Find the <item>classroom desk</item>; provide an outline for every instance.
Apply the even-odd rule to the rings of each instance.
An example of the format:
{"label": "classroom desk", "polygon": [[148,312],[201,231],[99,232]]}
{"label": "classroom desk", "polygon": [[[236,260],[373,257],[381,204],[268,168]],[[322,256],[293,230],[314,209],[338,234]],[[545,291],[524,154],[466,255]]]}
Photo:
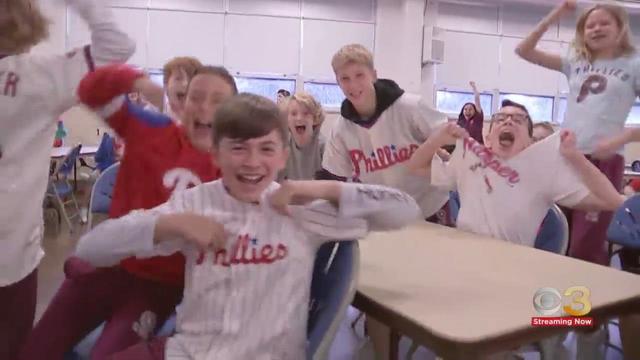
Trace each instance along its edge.
{"label": "classroom desk", "polygon": [[484,237],[425,222],[421,222],[401,230],[383,233],[372,233],[360,243],[361,260],[358,289],[353,305],[391,329],[391,344],[388,356],[392,359],[397,357],[397,334],[405,335],[426,346],[445,359],[477,359],[491,353],[510,350],[555,334],[566,332],[569,328],[544,328],[531,326],[531,316],[537,316],[532,304],[534,294],[540,287],[554,287],[562,293],[570,286],[585,285],[591,290],[592,311],[588,316],[601,320],[640,310],[640,276],[546,252]]}
{"label": "classroom desk", "polygon": [[[56,159],[61,158],[67,155],[72,148],[73,147],[64,146],[62,147],[53,147],[50,155],[52,159]],[[98,146],[87,146],[83,145],[80,151],[80,156],[94,155],[97,152]]]}

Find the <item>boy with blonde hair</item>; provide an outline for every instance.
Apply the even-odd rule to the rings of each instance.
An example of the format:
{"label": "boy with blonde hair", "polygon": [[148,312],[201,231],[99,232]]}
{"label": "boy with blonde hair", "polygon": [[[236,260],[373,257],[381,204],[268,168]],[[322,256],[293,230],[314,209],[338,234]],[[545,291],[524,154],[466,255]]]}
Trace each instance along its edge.
{"label": "boy with blonde hair", "polygon": [[322,164],[324,169],[318,178],[351,179],[356,182],[381,184],[401,189],[413,196],[421,207],[424,218],[446,222],[446,215],[439,211],[448,201],[448,193],[425,185],[423,180],[408,174],[406,170],[406,163],[419,145],[425,141],[435,128],[448,122],[446,115],[433,109],[419,96],[407,94],[392,80],[378,79],[372,55],[363,45],[351,44],[343,47],[333,56],[332,65],[338,84],[346,97],[341,107],[341,117],[333,128],[326,145]]}
{"label": "boy with blonde hair", "polygon": [[287,100],[287,109],[286,113],[290,135],[289,142],[289,155],[286,167],[280,175],[283,178],[294,180],[310,180],[314,178],[317,172],[322,169],[322,158],[325,140],[320,131],[321,126],[325,118],[325,114],[320,103],[310,94],[303,92],[298,92]]}

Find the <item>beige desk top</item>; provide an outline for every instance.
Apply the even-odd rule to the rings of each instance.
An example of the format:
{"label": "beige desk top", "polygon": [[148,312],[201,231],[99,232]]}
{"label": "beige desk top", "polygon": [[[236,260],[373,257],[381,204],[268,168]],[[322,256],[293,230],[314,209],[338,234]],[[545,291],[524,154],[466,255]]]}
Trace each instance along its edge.
{"label": "beige desk top", "polygon": [[361,262],[358,292],[354,305],[403,334],[411,337],[441,354],[484,353],[516,347],[566,329],[535,328],[530,325],[532,316],[537,316],[532,304],[534,292],[541,287],[555,287],[562,293],[570,286],[585,285],[591,290],[592,313],[588,315],[598,319],[609,318],[635,309],[640,311],[640,276],[554,254],[483,237],[437,225],[422,222],[402,230],[383,233],[373,233],[360,243]]}

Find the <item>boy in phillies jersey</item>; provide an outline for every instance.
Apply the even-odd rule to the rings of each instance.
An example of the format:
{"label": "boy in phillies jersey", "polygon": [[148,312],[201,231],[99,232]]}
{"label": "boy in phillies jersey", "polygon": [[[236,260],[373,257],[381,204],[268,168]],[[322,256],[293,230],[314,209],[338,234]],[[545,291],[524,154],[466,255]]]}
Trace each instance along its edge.
{"label": "boy in phillies jersey", "polygon": [[[473,139],[461,128],[454,124],[448,124],[427,140],[416,152],[408,165],[412,170],[431,177],[432,185],[458,191],[461,205],[456,226],[462,230],[485,235],[522,245],[533,247],[540,225],[551,206],[555,203],[568,207],[588,211],[611,211],[621,206],[624,200],[604,174],[577,149],[575,135],[567,129],[534,143],[532,138],[533,126],[526,108],[519,104],[506,100],[499,112],[493,115],[485,145],[480,144]],[[589,344],[590,337],[578,332],[577,359],[598,359],[599,351]],[[559,353],[562,341],[561,337],[553,337],[542,342],[543,358],[555,358]],[[435,154],[440,146],[457,142],[455,150],[446,164]]]}
{"label": "boy in phillies jersey", "polygon": [[[199,67],[189,83],[181,127],[165,115],[146,111],[126,100],[126,94],[133,92],[161,94],[163,90],[140,72],[126,65],[113,65],[98,69],[84,78],[80,84],[78,94],[84,104],[99,111],[125,144],[126,148],[120,167],[110,210],[110,217],[120,217],[135,209],[148,209],[165,202],[173,192],[184,190],[189,186],[219,178],[219,170],[211,160],[212,143],[210,134],[215,111],[220,103],[238,92],[234,80],[223,67]],[[139,260],[134,258],[125,259],[117,266],[97,270],[75,258],[69,259],[65,265],[66,279],[35,328],[23,353],[23,359],[59,359],[90,331],[106,320],[107,324],[92,351],[92,359],[102,359],[137,342],[139,337],[132,327],[144,312],[151,311],[157,318],[157,322],[160,326],[172,312],[182,296],[184,275],[184,258],[181,254]]]}
{"label": "boy in phillies jersey", "polygon": [[144,257],[182,252],[187,258],[184,298],[178,309],[176,334],[168,339],[157,339],[150,343],[142,343],[115,355],[113,359],[214,359],[297,360],[305,358],[307,320],[310,286],[315,253],[323,242],[339,239],[356,239],[364,237],[368,231],[398,228],[418,219],[419,209],[412,197],[398,190],[374,185],[350,184],[334,181],[285,181],[281,186],[274,181],[286,164],[288,129],[283,115],[274,102],[256,95],[241,94],[222,105],[217,113],[212,134],[216,161],[222,171],[222,179],[201,185],[178,194],[163,205],[148,211],[136,211],[124,217],[103,223],[80,240],[75,254],[98,266],[109,266],[128,256]]}
{"label": "boy in phillies jersey", "polygon": [[42,14],[36,1],[28,0],[0,1],[0,110],[0,237],[3,243],[0,258],[0,359],[13,359],[32,326],[36,309],[37,267],[44,254],[41,247],[43,229],[42,204],[47,184],[51,147],[57,121],[62,113],[75,104],[75,89],[82,76],[97,64],[126,61],[134,52],[135,43],[116,26],[112,14],[97,0],[68,0],[67,2],[87,24],[91,33],[91,44],[63,55],[38,56],[28,51],[48,36],[48,21]]}
{"label": "boy in phillies jersey", "polygon": [[447,203],[448,193],[425,185],[421,178],[409,175],[406,169],[406,162],[418,147],[432,132],[434,128],[447,122],[446,114],[435,111],[417,96],[405,93],[393,80],[377,79],[372,55],[363,45],[353,44],[342,47],[333,57],[332,65],[338,83],[346,98],[341,107],[341,117],[332,129],[326,144],[322,164],[324,171],[318,178],[346,179],[350,178],[356,182],[382,184],[404,190],[415,198],[422,210],[425,218],[431,217]]}

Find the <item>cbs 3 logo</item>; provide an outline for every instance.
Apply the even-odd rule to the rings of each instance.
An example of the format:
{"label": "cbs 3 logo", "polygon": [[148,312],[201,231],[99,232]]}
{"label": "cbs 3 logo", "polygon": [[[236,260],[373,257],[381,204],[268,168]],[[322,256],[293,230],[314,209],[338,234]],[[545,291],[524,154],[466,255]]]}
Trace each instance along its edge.
{"label": "cbs 3 logo", "polygon": [[[563,296],[557,289],[548,287],[538,289],[535,293],[533,299],[533,305],[538,314],[545,316],[557,315],[561,309],[568,315],[573,316],[582,316],[586,315],[590,312],[592,307],[590,299],[590,290],[584,286],[572,286],[565,290]],[[570,301],[567,305],[563,305],[563,299],[569,299]]]}

